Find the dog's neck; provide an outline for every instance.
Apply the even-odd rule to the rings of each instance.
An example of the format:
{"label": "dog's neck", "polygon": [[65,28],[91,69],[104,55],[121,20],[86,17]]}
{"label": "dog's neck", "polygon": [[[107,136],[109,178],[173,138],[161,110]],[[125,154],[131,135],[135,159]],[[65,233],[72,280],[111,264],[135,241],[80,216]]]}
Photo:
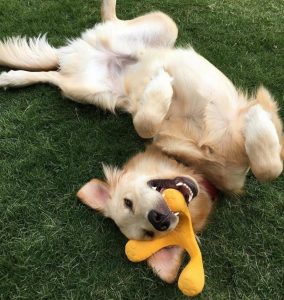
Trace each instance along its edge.
{"label": "dog's neck", "polygon": [[210,182],[208,180],[204,179],[201,184],[202,184],[205,189],[210,196],[212,201],[213,201],[217,200],[219,193],[219,192],[215,186]]}

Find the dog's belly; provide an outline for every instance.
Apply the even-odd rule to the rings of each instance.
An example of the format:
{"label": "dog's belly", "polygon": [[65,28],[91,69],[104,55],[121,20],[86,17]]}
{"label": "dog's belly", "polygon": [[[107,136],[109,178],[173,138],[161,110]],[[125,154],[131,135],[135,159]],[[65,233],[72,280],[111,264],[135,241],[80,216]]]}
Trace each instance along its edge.
{"label": "dog's belly", "polygon": [[171,56],[167,61],[167,67],[174,80],[173,84],[175,92],[175,97],[169,113],[170,116],[187,116],[195,119],[203,118],[209,102],[219,107],[227,106],[226,114],[230,111],[235,111],[237,106],[237,91],[229,79],[214,66],[192,49],[185,50],[179,49],[172,52]]}
{"label": "dog's belly", "polygon": [[122,78],[123,70],[119,70],[115,68],[113,55],[105,49],[97,49],[81,39],[74,40],[68,46],[61,48],[59,54],[60,68],[60,72],[72,79],[75,83],[87,88],[96,91],[97,93],[109,91],[118,96],[123,96],[125,93]]}

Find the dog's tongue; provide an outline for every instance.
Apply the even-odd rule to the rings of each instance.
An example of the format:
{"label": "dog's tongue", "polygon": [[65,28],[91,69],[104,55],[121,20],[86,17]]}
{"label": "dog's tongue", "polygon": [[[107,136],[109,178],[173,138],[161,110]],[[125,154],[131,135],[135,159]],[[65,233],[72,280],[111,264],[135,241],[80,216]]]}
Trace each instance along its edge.
{"label": "dog's tongue", "polygon": [[172,283],[176,279],[181,263],[182,255],[183,251],[184,250],[179,247],[175,246],[170,246],[172,247],[167,247],[160,250],[151,256],[147,261],[150,267],[152,267],[154,272],[163,280],[169,283]]}

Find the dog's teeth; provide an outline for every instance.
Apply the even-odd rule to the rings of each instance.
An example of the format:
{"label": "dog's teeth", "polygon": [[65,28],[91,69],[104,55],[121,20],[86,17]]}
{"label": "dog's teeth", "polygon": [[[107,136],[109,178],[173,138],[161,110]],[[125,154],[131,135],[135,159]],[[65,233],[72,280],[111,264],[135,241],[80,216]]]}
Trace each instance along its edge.
{"label": "dog's teeth", "polygon": [[193,198],[193,194],[191,193],[188,198],[188,204]]}
{"label": "dog's teeth", "polygon": [[190,189],[188,185],[184,184],[184,186],[190,193]]}
{"label": "dog's teeth", "polygon": [[180,182],[176,183],[177,188],[178,187],[182,187],[181,186],[185,188],[187,191],[189,197],[189,201],[192,199],[193,195],[193,193],[191,189],[186,183],[182,182]]}
{"label": "dog's teeth", "polygon": [[156,186],[152,186],[152,189],[157,190],[157,187]]}
{"label": "dog's teeth", "polygon": [[175,212],[174,215],[178,217],[179,216],[179,212]]}

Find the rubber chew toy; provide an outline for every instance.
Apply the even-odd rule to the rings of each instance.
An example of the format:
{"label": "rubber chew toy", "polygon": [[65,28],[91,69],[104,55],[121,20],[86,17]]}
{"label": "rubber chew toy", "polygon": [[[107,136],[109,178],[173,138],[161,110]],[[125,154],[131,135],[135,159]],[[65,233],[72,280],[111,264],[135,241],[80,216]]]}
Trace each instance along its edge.
{"label": "rubber chew toy", "polygon": [[182,194],[178,191],[174,189],[168,189],[163,192],[164,198],[168,205],[168,206],[172,211],[180,213],[179,218],[179,223],[175,229],[165,236],[148,241],[141,241],[131,240],[126,244],[125,251],[129,260],[133,262],[139,262],[148,258],[162,248],[169,246],[179,246],[187,251],[191,258],[190,261],[183,270],[180,275],[178,281],[179,288],[186,296],[194,296],[200,293],[203,289],[205,280],[202,257],[199,247],[196,240],[191,221],[189,210]]}

